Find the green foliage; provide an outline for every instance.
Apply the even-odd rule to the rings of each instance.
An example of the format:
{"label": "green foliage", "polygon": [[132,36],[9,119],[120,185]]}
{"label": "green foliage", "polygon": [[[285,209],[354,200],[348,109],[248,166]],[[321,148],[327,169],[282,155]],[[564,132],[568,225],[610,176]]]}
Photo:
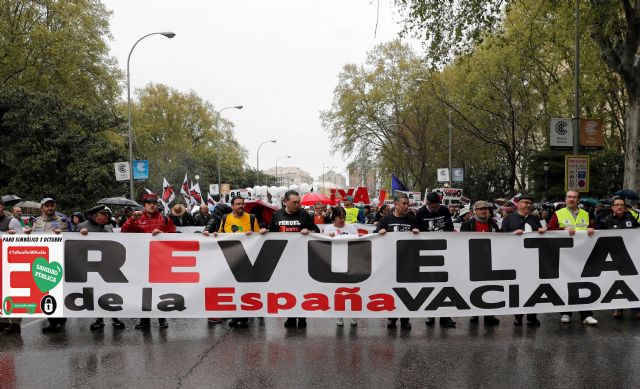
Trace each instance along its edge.
{"label": "green foliage", "polygon": [[[574,66],[573,51],[576,20],[574,14],[576,4],[580,6],[581,56],[581,72],[593,72],[588,80],[581,76],[581,115],[598,116],[608,121],[608,150],[623,148],[626,157],[624,161],[624,186],[636,189],[640,186],[640,75],[637,64],[637,54],[640,47],[640,2],[627,0],[589,0],[567,2],[555,0],[489,0],[485,1],[395,0],[404,18],[406,33],[411,32],[423,38],[428,51],[427,62],[436,65],[451,63],[462,55],[476,55],[476,49],[497,37],[508,44],[525,47],[528,39],[532,55],[522,56],[538,66],[539,79],[547,88],[543,95],[546,112],[559,112],[571,105],[572,97],[567,92],[572,84],[570,74]],[[535,83],[531,87],[540,88]]]}
{"label": "green foliage", "polygon": [[0,3],[0,142],[2,149],[0,160],[0,192],[16,194],[35,201],[46,195],[55,197],[63,209],[86,209],[101,197],[125,193],[127,188],[113,182],[113,162],[124,159],[124,149],[115,142],[123,128],[123,121],[117,110],[116,102],[120,91],[119,82],[121,75],[108,53],[108,22],[109,14],[99,1],[86,0],[72,1],[29,1],[7,0]]}
{"label": "green foliage", "polygon": [[[218,183],[218,161],[220,161],[221,183],[231,183],[233,189],[255,185],[255,169],[253,172],[245,166],[247,152],[237,141],[234,136],[232,123],[223,119],[209,102],[205,101],[193,91],[185,93],[161,84],[150,84],[137,92],[138,98],[132,105],[132,122],[134,130],[134,159],[148,159],[150,163],[150,175],[149,182],[136,184],[139,196],[144,186],[159,192],[164,176],[176,189],[182,182],[186,171],[192,181],[196,174],[200,176],[201,190],[206,193],[209,183]],[[122,108],[122,112],[126,112],[126,103]],[[266,182],[266,176],[260,182]]]}

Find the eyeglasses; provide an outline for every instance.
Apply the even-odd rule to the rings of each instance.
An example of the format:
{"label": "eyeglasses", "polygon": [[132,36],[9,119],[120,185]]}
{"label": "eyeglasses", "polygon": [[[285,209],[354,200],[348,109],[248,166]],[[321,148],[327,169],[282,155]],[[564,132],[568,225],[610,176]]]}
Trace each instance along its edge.
{"label": "eyeglasses", "polygon": [[612,207],[625,207],[625,204],[612,204]]}

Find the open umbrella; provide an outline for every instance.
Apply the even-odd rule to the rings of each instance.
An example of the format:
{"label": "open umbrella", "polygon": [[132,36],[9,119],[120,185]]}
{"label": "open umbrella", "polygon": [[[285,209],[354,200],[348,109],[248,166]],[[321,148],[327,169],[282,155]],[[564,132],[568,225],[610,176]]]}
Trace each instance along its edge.
{"label": "open umbrella", "polygon": [[261,226],[268,226],[271,222],[272,216],[278,209],[277,207],[261,200],[256,200],[252,201],[245,201],[245,212],[255,215],[258,221]]}
{"label": "open umbrella", "polygon": [[618,191],[614,193],[614,195],[622,197],[629,200],[636,201],[640,200],[640,196],[634,191],[629,189],[624,189]]}
{"label": "open umbrella", "polygon": [[580,203],[586,205],[595,206],[601,204],[599,200],[594,198],[588,197],[584,197],[580,199]]}
{"label": "open umbrella", "polygon": [[120,197],[113,197],[111,198],[104,198],[98,201],[97,204],[106,205],[122,206],[141,207],[138,203],[132,200],[126,198]]}
{"label": "open umbrella", "polygon": [[324,206],[325,205],[331,204],[331,200],[325,195],[320,193],[307,193],[302,197],[301,204],[303,206],[310,206],[316,204],[317,202],[321,202]]}
{"label": "open umbrella", "polygon": [[5,206],[12,206],[21,201],[22,199],[19,197],[15,195],[3,195],[1,199]]}
{"label": "open umbrella", "polygon": [[22,208],[31,208],[38,209],[42,206],[41,205],[39,202],[29,201],[21,201],[15,204],[15,206]]}

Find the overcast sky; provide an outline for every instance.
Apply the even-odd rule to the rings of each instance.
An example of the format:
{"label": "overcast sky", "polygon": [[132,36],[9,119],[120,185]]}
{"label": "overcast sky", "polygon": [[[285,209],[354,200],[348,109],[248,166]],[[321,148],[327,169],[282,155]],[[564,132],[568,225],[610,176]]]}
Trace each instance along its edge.
{"label": "overcast sky", "polygon": [[[401,28],[400,19],[389,0],[381,0],[376,34],[376,3],[369,0],[279,1],[239,1],[105,0],[105,4],[113,13],[111,20],[111,52],[125,71],[128,52],[137,39],[150,32],[173,31],[177,36],[171,40],[159,35],[149,37],[138,44],[131,58],[131,90],[142,87],[151,82],[165,84],[184,92],[192,90],[219,109],[229,106],[244,105],[242,110],[227,109],[221,114],[234,123],[236,137],[249,153],[249,164],[255,168],[257,146],[265,140],[276,139],[277,143],[264,145],[260,152],[260,170],[274,166],[278,157],[291,155],[291,159],[280,159],[279,166],[297,166],[311,173],[314,178],[322,173],[322,164],[337,167],[337,171],[346,175],[347,160],[340,154],[331,155],[332,147],[319,119],[319,112],[330,107],[338,75],[346,63],[362,63],[374,45],[396,39]],[[411,42],[415,49],[420,50],[417,42]]]}

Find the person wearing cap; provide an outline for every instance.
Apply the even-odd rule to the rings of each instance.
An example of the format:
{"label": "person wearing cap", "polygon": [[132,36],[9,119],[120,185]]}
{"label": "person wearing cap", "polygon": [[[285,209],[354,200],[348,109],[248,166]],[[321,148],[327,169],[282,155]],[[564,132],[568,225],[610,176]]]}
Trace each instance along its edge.
{"label": "person wearing cap", "polygon": [[[78,224],[77,229],[81,234],[86,236],[90,231],[91,233],[98,232],[112,233],[113,229],[109,223],[111,216],[110,210],[104,205],[99,205],[92,208],[87,211],[88,219]],[[104,322],[103,318],[97,318],[90,326],[90,330],[97,330],[104,327]],[[125,327],[124,323],[117,318],[112,318],[113,327],[119,329],[124,329]]]}
{"label": "person wearing cap", "polygon": [[365,221],[364,216],[364,212],[360,209],[354,206],[353,202],[354,200],[352,196],[346,196],[343,200],[344,208],[346,215],[346,224],[359,223],[364,223]]}
{"label": "person wearing cap", "polygon": [[56,201],[52,198],[43,198],[40,203],[42,215],[38,217],[34,220],[32,230],[33,232],[48,233],[53,233],[57,234],[70,231],[68,221],[62,218],[56,211]]}
{"label": "person wearing cap", "polygon": [[[448,231],[454,231],[454,227],[450,211],[447,207],[441,204],[441,198],[439,194],[435,192],[430,192],[427,196],[427,203],[418,210],[416,217],[419,228],[420,231],[425,232]],[[448,327],[452,328],[456,326],[456,322],[451,317],[441,317],[439,320],[441,327]],[[430,317],[426,319],[426,324],[430,326],[435,324],[435,318]]]}
{"label": "person wearing cap", "polygon": [[[144,193],[142,200],[145,211],[135,211],[122,227],[120,232],[127,233],[150,233],[154,236],[160,233],[176,233],[176,228],[171,219],[161,214],[158,210],[158,195],[151,193]],[[141,318],[134,328],[139,329],[146,329],[150,327],[150,318]],[[160,328],[168,328],[168,323],[165,318],[159,318],[159,324]]]}
{"label": "person wearing cap", "polygon": [[[69,223],[56,213],[56,201],[52,198],[48,197],[42,199],[40,203],[42,215],[35,219],[33,223],[32,231],[39,233],[53,233],[58,234],[69,231]],[[66,322],[66,318],[50,318],[48,321],[48,325],[42,328],[43,333],[54,332],[59,332],[63,330]]]}
{"label": "person wearing cap", "polygon": [[174,225],[182,227],[185,226],[195,226],[195,221],[193,217],[190,213],[186,211],[186,207],[182,204],[175,204],[172,208],[169,217],[173,222]]}
{"label": "person wearing cap", "polygon": [[[420,231],[418,224],[415,218],[408,213],[409,205],[409,199],[407,194],[403,192],[397,191],[394,200],[395,207],[392,213],[384,217],[380,222],[374,232],[384,236],[387,232],[401,233],[405,233],[409,232],[413,234],[418,234]],[[407,330],[412,328],[409,318],[400,318],[401,328]],[[397,327],[397,318],[388,318],[387,328],[394,329]]]}
{"label": "person wearing cap", "polygon": [[[461,225],[460,232],[499,232],[500,228],[496,222],[489,216],[489,204],[483,200],[477,200],[474,205],[474,215]],[[484,316],[484,322],[485,326],[490,325],[495,325],[499,324],[499,319],[492,315]],[[479,319],[479,316],[472,316],[470,320],[471,323],[477,323]]]}
{"label": "person wearing cap", "polygon": [[[589,237],[594,234],[594,228],[587,212],[579,207],[580,194],[577,191],[571,190],[566,192],[565,201],[565,207],[559,209],[553,214],[549,223],[548,230],[566,230],[570,236],[575,235],[576,231],[585,231]],[[583,323],[589,325],[597,325],[598,321],[592,316],[594,312],[588,311],[581,311],[580,316]],[[571,312],[562,312],[560,321],[563,323],[570,323],[571,319]]]}
{"label": "person wearing cap", "polygon": [[[517,205],[516,212],[510,213],[503,219],[502,226],[502,232],[510,232],[517,235],[521,235],[526,232],[534,232],[543,233],[547,230],[542,225],[540,218],[532,213],[533,197],[527,194],[523,194],[518,197],[516,205]],[[527,316],[527,324],[536,326],[541,324],[535,313],[529,313]],[[514,317],[514,324],[517,326],[522,326],[523,314],[516,314]]]}

